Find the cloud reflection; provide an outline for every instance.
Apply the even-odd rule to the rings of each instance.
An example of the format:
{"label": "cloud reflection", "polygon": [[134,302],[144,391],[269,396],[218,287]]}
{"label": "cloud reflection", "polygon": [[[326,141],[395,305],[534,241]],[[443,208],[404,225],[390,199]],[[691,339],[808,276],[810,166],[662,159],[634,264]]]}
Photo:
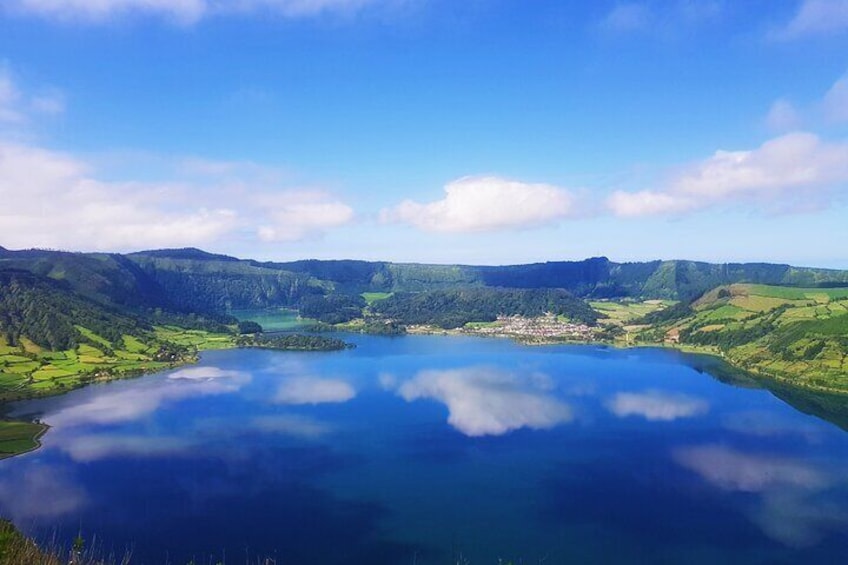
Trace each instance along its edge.
{"label": "cloud reflection", "polygon": [[9,468],[7,473],[0,480],[0,505],[3,509],[4,517],[12,519],[16,524],[22,524],[35,519],[52,519],[79,511],[87,502],[88,498],[84,490],[71,479],[66,472],[58,468],[38,465],[21,466]]}
{"label": "cloud reflection", "polygon": [[249,374],[236,371],[223,371],[219,369],[203,367],[196,370],[186,369],[177,372],[164,379],[159,379],[134,383],[132,387],[115,391],[109,390],[102,392],[97,390],[94,395],[81,403],[68,406],[44,417],[45,421],[53,426],[63,428],[88,424],[111,424],[138,420],[154,412],[164,403],[193,397],[231,393],[237,391],[251,379]]}
{"label": "cloud reflection", "polygon": [[187,438],[168,436],[120,434],[100,434],[71,435],[66,437],[57,438],[57,447],[66,453],[76,462],[90,462],[113,457],[155,457],[174,456],[187,454],[193,443]]}
{"label": "cloud reflection", "polygon": [[273,400],[279,404],[290,404],[294,405],[303,404],[340,403],[353,399],[356,395],[355,389],[346,381],[339,379],[329,379],[313,377],[291,377],[281,384]]}
{"label": "cloud reflection", "polygon": [[806,420],[790,419],[771,411],[761,410],[751,410],[729,414],[722,418],[722,424],[724,428],[735,433],[762,438],[766,438],[786,436],[793,436],[800,437],[811,443],[821,440],[822,433],[820,428]]}
{"label": "cloud reflection", "polygon": [[550,378],[537,374],[524,377],[486,367],[473,367],[463,369],[422,371],[399,387],[398,394],[408,401],[424,398],[437,400],[445,404],[449,411],[448,423],[464,434],[470,436],[501,435],[520,428],[547,429],[572,419],[572,413],[570,407],[548,395],[552,385]]}
{"label": "cloud reflection", "polygon": [[618,417],[640,416],[649,421],[671,421],[705,414],[709,408],[709,404],[702,399],[678,393],[672,393],[654,390],[650,390],[641,393],[625,392],[620,392],[613,396],[607,403],[607,408]]}
{"label": "cloud reflection", "polygon": [[324,436],[331,431],[330,426],[314,419],[302,416],[294,415],[268,415],[254,418],[251,423],[253,428],[263,432],[284,435],[304,439],[316,439]]}
{"label": "cloud reflection", "polygon": [[707,445],[680,449],[673,453],[673,458],[681,465],[697,474],[708,483],[724,491],[757,494],[754,504],[745,510],[752,522],[758,525],[765,535],[787,546],[800,547],[817,544],[829,531],[844,531],[848,526],[848,514],[831,497],[830,489],[836,482],[835,478],[816,466],[793,458],[747,453],[720,445]]}
{"label": "cloud reflection", "polygon": [[792,459],[749,454],[719,445],[708,445],[677,450],[673,456],[678,463],[698,474],[709,483],[723,490],[749,492],[762,492],[770,488],[791,486],[809,489],[818,489],[826,487],[828,482],[824,474],[811,466]]}

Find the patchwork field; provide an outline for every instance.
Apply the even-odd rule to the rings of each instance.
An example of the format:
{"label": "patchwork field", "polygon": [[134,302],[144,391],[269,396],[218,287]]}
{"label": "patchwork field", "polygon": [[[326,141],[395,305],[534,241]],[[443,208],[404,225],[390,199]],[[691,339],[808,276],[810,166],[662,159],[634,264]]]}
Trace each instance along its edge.
{"label": "patchwork field", "polygon": [[123,377],[161,369],[194,359],[198,351],[234,347],[233,336],[226,334],[215,334],[198,330],[186,330],[174,327],[157,327],[146,342],[136,336],[124,335],[120,343],[114,344],[85,328],[77,327],[83,341],[71,349],[60,351],[46,351],[24,338],[14,345],[8,343],[5,337],[0,336],[0,400],[8,400],[58,392],[70,389],[92,381]]}
{"label": "patchwork field", "polygon": [[785,382],[814,389],[848,392],[848,288],[793,288],[746,284],[735,284],[714,289],[695,302],[691,311],[686,315],[651,328],[641,336],[644,341],[663,340],[667,343],[686,345],[722,355],[735,365],[751,372],[770,376]]}

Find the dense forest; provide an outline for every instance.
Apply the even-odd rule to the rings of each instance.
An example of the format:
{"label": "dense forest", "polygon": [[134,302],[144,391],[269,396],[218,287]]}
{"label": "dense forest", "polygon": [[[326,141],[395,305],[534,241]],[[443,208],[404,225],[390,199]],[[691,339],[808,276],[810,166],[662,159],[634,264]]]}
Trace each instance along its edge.
{"label": "dense forest", "polygon": [[70,349],[87,340],[77,327],[85,327],[112,343],[118,343],[124,334],[139,334],[150,330],[149,325],[140,319],[111,310],[70,291],[63,284],[23,271],[8,270],[0,272],[0,332],[8,345],[16,345],[22,336],[45,348],[53,350]]}
{"label": "dense forest", "polygon": [[373,312],[393,321],[405,324],[426,324],[448,329],[460,327],[469,322],[482,322],[493,321],[499,316],[511,316],[516,315],[534,317],[549,313],[561,315],[578,322],[593,325],[597,322],[598,314],[585,302],[560,289],[514,289],[492,288],[469,288],[465,289],[431,291],[416,293],[398,293],[386,299],[375,302],[371,307]]}

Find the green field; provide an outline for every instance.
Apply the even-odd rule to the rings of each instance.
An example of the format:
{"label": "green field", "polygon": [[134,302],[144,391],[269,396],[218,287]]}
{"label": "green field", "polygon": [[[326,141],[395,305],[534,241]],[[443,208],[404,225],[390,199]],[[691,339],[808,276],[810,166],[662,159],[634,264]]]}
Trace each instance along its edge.
{"label": "green field", "polygon": [[386,299],[392,296],[395,293],[379,292],[364,292],[360,294],[369,306],[375,302]]}
{"label": "green field", "polygon": [[626,325],[631,322],[648,314],[665,308],[673,304],[674,301],[650,300],[641,302],[633,301],[590,301],[589,305],[596,310],[606,316],[599,321],[602,323],[612,323],[618,325]]}
{"label": "green field", "polygon": [[848,289],[793,288],[762,285],[735,284],[712,290],[695,302],[690,315],[645,329],[638,337],[644,342],[664,342],[720,354],[734,365],[752,373],[763,375],[796,386],[834,392],[848,392]]}
{"label": "green field", "polygon": [[92,381],[123,377],[161,369],[194,359],[198,351],[234,347],[234,337],[229,334],[215,334],[199,330],[189,330],[173,327],[157,327],[145,341],[141,337],[124,335],[120,344],[114,344],[85,328],[79,327],[80,336],[86,341],[71,349],[60,351],[50,351],[35,347],[22,338],[20,344],[13,346],[0,337],[0,400],[10,400],[65,391]]}
{"label": "green field", "polygon": [[0,459],[34,450],[40,446],[38,439],[47,429],[45,425],[33,423],[14,421],[0,421]]}

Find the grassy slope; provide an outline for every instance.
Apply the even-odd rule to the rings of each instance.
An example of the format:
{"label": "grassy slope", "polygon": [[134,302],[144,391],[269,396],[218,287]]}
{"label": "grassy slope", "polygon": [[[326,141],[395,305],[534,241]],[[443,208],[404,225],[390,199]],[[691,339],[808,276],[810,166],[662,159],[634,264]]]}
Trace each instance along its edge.
{"label": "grassy slope", "polygon": [[[191,360],[198,351],[209,349],[219,349],[233,346],[233,337],[226,334],[213,334],[199,330],[189,330],[173,327],[156,327],[152,334],[142,336],[124,335],[122,343],[117,346],[84,327],[77,327],[81,334],[87,338],[87,342],[78,344],[74,348],[57,351],[52,351],[41,348],[24,339],[20,345],[11,346],[0,336],[0,400],[10,400],[59,393],[94,381],[135,375],[168,367],[178,363]],[[184,348],[177,357],[169,354],[169,348],[178,351],[173,345]]]}
{"label": "grassy slope", "polygon": [[769,376],[785,383],[810,389],[848,393],[848,288],[793,288],[746,284],[734,284],[712,290],[693,304],[694,313],[682,319],[643,329],[639,336],[642,342],[673,341],[679,336],[680,345],[723,356],[736,366],[754,373]]}

